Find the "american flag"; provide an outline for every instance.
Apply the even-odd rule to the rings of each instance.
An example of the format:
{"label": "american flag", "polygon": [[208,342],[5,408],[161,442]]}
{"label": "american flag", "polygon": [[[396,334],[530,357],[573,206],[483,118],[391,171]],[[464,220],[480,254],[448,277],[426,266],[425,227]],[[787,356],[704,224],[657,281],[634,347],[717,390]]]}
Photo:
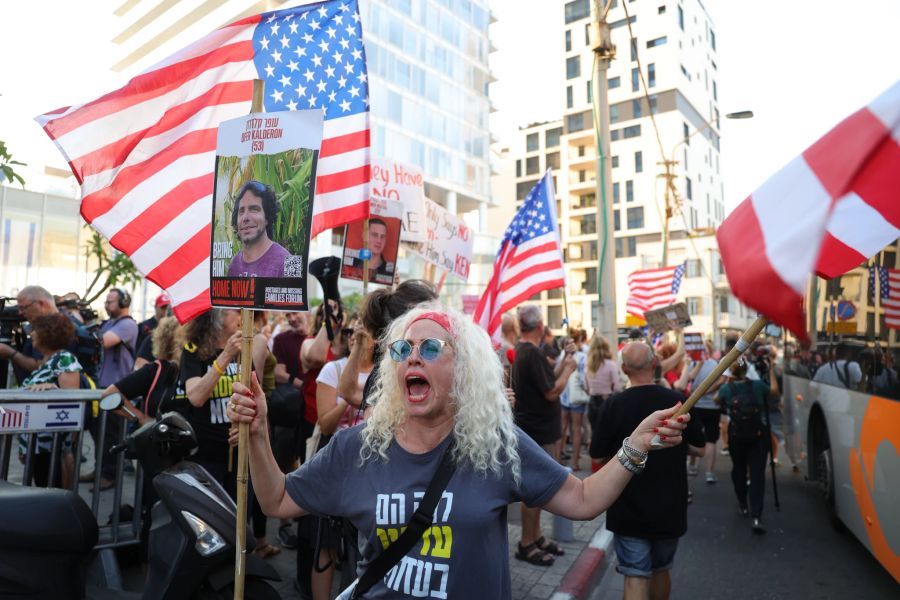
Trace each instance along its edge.
{"label": "american flag", "polygon": [[774,175],[734,210],[717,230],[717,240],[732,292],[745,304],[803,337],[807,336],[802,304],[810,276],[814,271],[827,278],[833,278],[862,263],[900,235],[900,81],[880,96],[845,119]]}
{"label": "american flag", "polygon": [[16,411],[11,409],[5,409],[0,406],[0,429],[17,429],[23,427],[23,419],[24,413],[20,411]]}
{"label": "american flag", "polygon": [[210,222],[217,129],[220,122],[250,113],[253,79],[265,80],[265,111],[323,109],[325,117],[324,137],[319,158],[311,235],[368,216],[369,149],[369,106],[367,72],[357,0],[332,0],[252,16],[221,28],[132,79],[127,85],[88,103],[60,109],[35,118],[65,156],[82,187],[81,215],[119,250],[130,256],[137,268],[172,296],[176,316],[183,322],[209,309]]}
{"label": "american flag", "polygon": [[496,342],[499,338],[501,321],[503,313],[517,306],[540,291],[561,287],[566,283],[556,217],[556,202],[551,173],[549,169],[543,177],[532,189],[505,232],[494,266],[493,274],[475,310],[474,321],[483,327]]}
{"label": "american flag", "polygon": [[645,312],[675,303],[682,279],[684,275],[685,265],[683,264],[655,269],[639,270],[632,273],[628,276],[629,295],[626,306],[627,313],[643,319]]}
{"label": "american flag", "polygon": [[869,270],[869,285],[870,295],[874,298],[876,291],[876,282],[877,280],[880,296],[880,303],[884,310],[885,324],[888,328],[900,329],[900,270],[874,265],[870,265]]}

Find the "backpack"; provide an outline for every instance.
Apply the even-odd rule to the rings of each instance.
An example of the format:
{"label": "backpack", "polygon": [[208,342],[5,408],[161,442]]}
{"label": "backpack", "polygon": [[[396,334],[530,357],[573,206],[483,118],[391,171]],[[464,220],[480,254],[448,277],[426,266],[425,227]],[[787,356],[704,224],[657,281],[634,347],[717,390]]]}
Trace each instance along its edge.
{"label": "backpack", "polygon": [[763,403],[760,403],[753,391],[752,383],[748,382],[738,386],[733,383],[728,383],[731,393],[727,406],[730,419],[729,430],[729,439],[735,439],[743,442],[754,441],[760,438],[765,430],[762,420]]}

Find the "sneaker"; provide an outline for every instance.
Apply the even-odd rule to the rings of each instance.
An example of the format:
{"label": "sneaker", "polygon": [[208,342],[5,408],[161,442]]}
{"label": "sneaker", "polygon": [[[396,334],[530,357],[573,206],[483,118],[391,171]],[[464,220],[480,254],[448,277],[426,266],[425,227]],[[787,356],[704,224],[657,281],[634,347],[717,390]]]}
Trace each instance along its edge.
{"label": "sneaker", "polygon": [[761,524],[761,519],[757,517],[753,518],[751,527],[754,534],[761,535],[766,533],[765,528]]}
{"label": "sneaker", "polygon": [[698,475],[699,471],[699,468],[695,465],[689,465],[687,469],[687,471],[688,475],[693,477]]}
{"label": "sneaker", "polygon": [[287,549],[296,549],[298,546],[298,539],[292,528],[292,524],[284,524],[279,527],[278,534],[278,539],[281,546]]}
{"label": "sneaker", "polygon": [[723,447],[720,451],[720,455],[724,456],[728,456],[729,454],[729,452],[728,447]]}
{"label": "sneaker", "polygon": [[717,477],[715,473],[713,472],[706,472],[705,479],[706,483],[709,484],[713,484],[717,482]]}

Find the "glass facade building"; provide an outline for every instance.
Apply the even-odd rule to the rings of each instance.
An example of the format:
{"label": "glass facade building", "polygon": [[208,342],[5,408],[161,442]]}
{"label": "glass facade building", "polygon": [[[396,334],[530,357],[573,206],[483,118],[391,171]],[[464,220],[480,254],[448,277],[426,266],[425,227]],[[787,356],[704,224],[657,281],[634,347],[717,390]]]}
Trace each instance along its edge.
{"label": "glass facade building", "polygon": [[488,120],[491,109],[488,90],[492,77],[487,63],[491,48],[487,32],[491,17],[487,1],[471,0],[372,0],[359,5],[362,16],[370,81],[373,157],[386,157],[421,167],[427,182],[426,195],[459,214],[484,207],[490,197],[489,128]]}

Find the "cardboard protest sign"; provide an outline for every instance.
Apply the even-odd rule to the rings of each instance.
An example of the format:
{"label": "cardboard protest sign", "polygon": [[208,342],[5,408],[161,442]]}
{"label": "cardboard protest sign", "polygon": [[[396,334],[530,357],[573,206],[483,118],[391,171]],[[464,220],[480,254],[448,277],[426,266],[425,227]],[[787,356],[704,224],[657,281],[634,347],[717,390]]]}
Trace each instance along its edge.
{"label": "cardboard protest sign", "polygon": [[704,348],[703,338],[701,333],[690,333],[684,332],[684,342],[685,350],[688,355],[694,361],[698,361],[702,360],[705,347]]}
{"label": "cardboard protest sign", "polygon": [[686,305],[684,301],[648,311],[643,314],[651,331],[662,332],[672,329],[671,323],[673,322],[682,328],[689,326],[692,324]]}
{"label": "cardboard protest sign", "polygon": [[467,280],[472,257],[474,241],[474,234],[461,218],[426,197],[424,201],[425,211],[425,226],[426,240],[411,247],[427,261],[465,280]]}
{"label": "cardboard protest sign", "polygon": [[399,201],[403,207],[401,224],[402,224],[400,239],[407,242],[421,242],[425,240],[424,216],[424,178],[420,168],[387,159],[372,160],[371,167],[371,180],[370,184],[371,196],[372,200],[388,200]]}
{"label": "cardboard protest sign", "polygon": [[210,277],[210,299],[213,307],[288,310],[308,310],[307,271],[310,225],[315,193],[316,167],[323,131],[323,113],[319,110],[268,113],[253,113],[245,117],[224,122],[219,126],[213,200]]}
{"label": "cardboard protest sign", "polygon": [[[401,234],[401,221],[403,206],[400,202],[378,198],[372,198],[370,206],[370,215],[368,229],[368,282],[389,285],[393,284]],[[341,268],[341,277],[355,280],[362,281],[364,260],[363,249],[363,220],[347,224],[345,231],[345,243]]]}

